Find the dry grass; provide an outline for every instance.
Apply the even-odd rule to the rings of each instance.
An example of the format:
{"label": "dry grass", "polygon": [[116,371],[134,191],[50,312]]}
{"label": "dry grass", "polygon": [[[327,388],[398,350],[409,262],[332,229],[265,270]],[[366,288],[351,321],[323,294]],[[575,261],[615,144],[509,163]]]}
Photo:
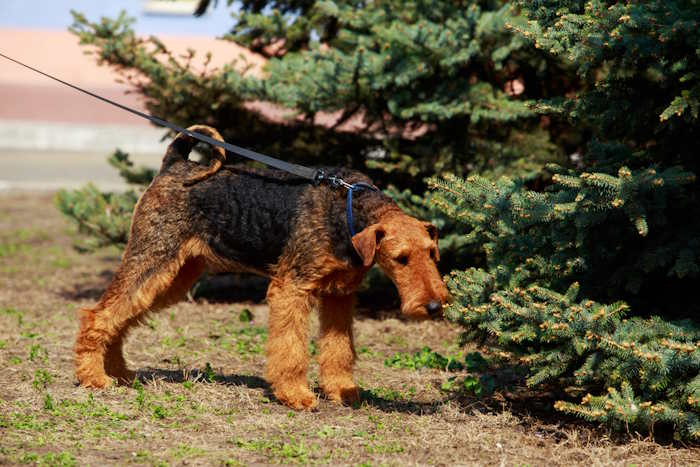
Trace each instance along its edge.
{"label": "dry grass", "polygon": [[[135,331],[127,345],[127,358],[143,380],[140,385],[91,392],[75,386],[70,355],[76,329],[76,310],[93,302],[104,288],[118,261],[118,251],[109,249],[83,256],[71,249],[71,229],[53,208],[48,195],[4,194],[0,199],[0,367],[4,369],[0,389],[0,463],[92,464],[249,464],[254,463],[405,464],[606,465],[694,464],[700,459],[700,449],[668,446],[633,438],[611,442],[603,430],[555,418],[539,419],[519,409],[475,398],[453,399],[439,388],[452,374],[432,369],[411,370],[385,367],[384,359],[398,352],[414,351],[426,345],[444,354],[460,352],[455,343],[459,331],[446,323],[409,323],[393,319],[359,319],[356,325],[359,359],[356,375],[365,391],[360,407],[339,407],[323,400],[317,413],[293,412],[271,400],[261,376],[264,360],[262,352],[267,311],[265,305],[184,303],[151,317],[146,325]],[[241,309],[249,307],[254,317],[252,324],[238,320]]]}

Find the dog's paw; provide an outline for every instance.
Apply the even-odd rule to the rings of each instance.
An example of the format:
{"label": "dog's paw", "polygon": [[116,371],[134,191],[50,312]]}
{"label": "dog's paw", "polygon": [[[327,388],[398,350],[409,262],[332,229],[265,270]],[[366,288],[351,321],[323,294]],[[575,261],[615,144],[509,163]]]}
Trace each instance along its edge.
{"label": "dog's paw", "polygon": [[353,384],[349,384],[343,386],[328,388],[330,387],[323,387],[323,391],[328,399],[334,402],[346,405],[353,405],[360,401],[360,388]]}
{"label": "dog's paw", "polygon": [[298,388],[281,388],[274,391],[275,397],[283,404],[291,408],[298,410],[311,410],[316,408],[318,404],[316,396],[307,387],[302,387]]}
{"label": "dog's paw", "polygon": [[79,382],[81,386],[86,388],[101,389],[110,387],[115,385],[115,380],[106,375],[102,375],[98,376],[93,376],[82,378],[79,377]]}

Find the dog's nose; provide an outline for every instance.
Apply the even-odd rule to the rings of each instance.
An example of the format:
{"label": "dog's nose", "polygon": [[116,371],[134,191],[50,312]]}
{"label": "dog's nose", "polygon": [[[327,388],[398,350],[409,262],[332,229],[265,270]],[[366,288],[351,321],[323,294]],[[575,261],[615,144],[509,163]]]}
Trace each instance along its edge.
{"label": "dog's nose", "polygon": [[432,300],[426,304],[425,307],[429,315],[434,315],[438,313],[442,310],[442,305],[440,301],[436,300]]}

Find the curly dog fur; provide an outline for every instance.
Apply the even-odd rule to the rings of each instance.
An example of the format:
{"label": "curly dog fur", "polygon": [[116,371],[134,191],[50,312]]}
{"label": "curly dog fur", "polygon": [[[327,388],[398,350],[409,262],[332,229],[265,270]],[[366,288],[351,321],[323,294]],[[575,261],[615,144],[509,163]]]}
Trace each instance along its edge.
{"label": "curly dog fur", "polygon": [[[312,408],[318,403],[307,382],[309,315],[314,308],[320,313],[320,387],[330,400],[351,404],[359,399],[359,391],[351,376],[355,357],[352,328],[353,296],[366,272],[376,261],[399,289],[402,313],[418,318],[438,313],[449,295],[435,265],[439,258],[436,227],[404,214],[389,198],[379,192],[363,191],[356,194],[353,210],[357,234],[351,238],[345,221],[345,190],[323,185],[315,186],[302,179],[279,171],[243,169],[223,164],[225,155],[221,150],[208,168],[187,160],[195,141],[182,133],[169,145],[160,171],[135,207],[129,241],[115,276],[96,306],[82,311],[75,349],[76,376],[82,386],[100,388],[133,379],[121,351],[128,330],[141,321],[145,314],[181,300],[202,273],[249,272],[270,277],[267,299],[270,309],[266,377],[277,400],[295,409]],[[327,168],[326,172],[349,181],[371,183],[365,175],[352,170]],[[216,130],[201,125],[189,128],[222,140]]]}

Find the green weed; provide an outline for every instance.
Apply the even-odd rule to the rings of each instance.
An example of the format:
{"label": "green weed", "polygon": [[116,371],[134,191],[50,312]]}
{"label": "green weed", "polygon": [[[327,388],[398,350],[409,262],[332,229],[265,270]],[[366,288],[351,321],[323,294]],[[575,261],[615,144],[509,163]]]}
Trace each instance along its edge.
{"label": "green weed", "polygon": [[392,442],[388,443],[372,443],[365,445],[366,451],[371,454],[393,454],[400,453],[404,451],[403,447],[397,442]]}
{"label": "green weed", "polygon": [[[116,423],[130,418],[125,414],[113,411],[106,405],[95,400],[93,394],[89,393],[87,398],[81,401],[70,399],[64,399],[57,401],[50,400],[50,395],[47,393],[44,403],[44,407],[57,417],[65,417],[71,419],[79,419],[83,420],[87,418],[106,419]],[[49,399],[52,409],[47,408],[47,403]]]}
{"label": "green weed", "polygon": [[369,415],[367,420],[374,424],[375,428],[375,430],[379,431],[383,429],[384,429],[385,426],[381,418],[378,416],[373,415]]}
{"label": "green weed", "polygon": [[239,447],[243,448],[249,451],[258,451],[256,452],[264,451],[271,448],[274,444],[270,441],[266,440],[252,440],[248,441],[239,439],[236,439],[235,444]]}
{"label": "green weed", "polygon": [[246,465],[246,464],[242,462],[235,459],[225,459],[227,460],[223,461],[223,465],[228,467],[231,466],[236,466],[234,467],[242,466]]}
{"label": "green weed", "polygon": [[17,320],[17,325],[21,327],[23,323],[24,313],[21,311],[11,307],[6,308],[0,309],[0,315],[16,316]]}
{"label": "green weed", "polygon": [[329,426],[324,424],[315,434],[319,437],[324,439],[333,438],[342,435],[342,430],[336,427]]}
{"label": "green weed", "polygon": [[404,353],[397,353],[393,356],[385,360],[385,366],[396,368],[405,368],[414,369],[429,368],[440,369],[446,371],[457,371],[465,369],[465,365],[459,362],[456,356],[450,356],[446,357],[438,353],[433,351],[428,347],[423,347],[421,350],[412,354]]}
{"label": "green weed", "polygon": [[25,453],[20,459],[20,463],[30,463],[38,465],[43,465],[67,467],[71,467],[77,465],[74,456],[67,452],[61,452],[59,453],[49,453],[41,455],[34,453]]}
{"label": "green weed", "polygon": [[51,266],[61,269],[66,269],[71,266],[71,262],[68,258],[62,257],[57,257],[59,258],[54,258],[51,262]]}
{"label": "green weed", "polygon": [[264,353],[264,345],[267,339],[267,330],[262,327],[257,327],[251,326],[234,331],[234,334],[237,335],[234,346],[238,354],[242,356],[245,356],[249,354],[260,354]]}
{"label": "green weed", "polygon": [[176,330],[177,336],[173,337],[169,336],[165,336],[161,341],[164,346],[174,348],[181,348],[187,346],[187,341],[183,334],[183,329],[178,327]]}
{"label": "green weed", "polygon": [[464,392],[479,397],[483,395],[492,393],[496,385],[494,378],[489,375],[476,376],[470,375],[460,380],[456,377],[451,377],[441,385],[441,390],[448,392]]}
{"label": "green weed", "polygon": [[293,437],[288,442],[264,440],[252,440],[248,441],[237,439],[235,445],[250,451],[263,452],[267,455],[269,460],[275,460],[284,463],[294,463],[309,464],[309,455],[313,452],[302,442],[298,442]]}
{"label": "green weed", "polygon": [[38,390],[45,389],[52,382],[52,378],[51,374],[47,371],[43,369],[37,369],[34,375],[34,379],[32,383],[33,387]]}
{"label": "green weed", "polygon": [[4,425],[5,427],[18,430],[31,431],[46,431],[52,424],[51,422],[38,420],[34,414],[30,413],[24,413],[16,412],[9,414],[9,417],[0,422],[0,427]]}
{"label": "green weed", "polygon": [[210,383],[214,383],[216,379],[216,375],[209,362],[206,362],[205,368],[203,372],[204,380]]}
{"label": "green weed", "polygon": [[252,326],[240,329],[234,332],[239,335],[252,337],[261,336],[266,339],[267,333],[266,328],[262,327]]}
{"label": "green weed", "polygon": [[44,410],[50,411],[54,410],[54,404],[51,395],[47,392],[45,395],[43,406]]}
{"label": "green weed", "polygon": [[161,419],[161,420],[166,418],[171,415],[170,414],[169,410],[165,407],[161,405],[155,405],[153,408],[153,417],[157,419]]}
{"label": "green weed", "polygon": [[149,464],[153,466],[165,466],[170,465],[163,461],[157,459],[154,454],[149,451],[144,450],[140,450],[132,454],[133,460],[139,463],[145,464]]}
{"label": "green weed", "polygon": [[39,344],[35,344],[30,347],[29,360],[33,362],[39,359],[45,363],[48,361],[48,351]]}
{"label": "green weed", "polygon": [[288,444],[286,441],[276,453],[284,461],[289,461],[299,463],[308,464],[308,456],[310,452],[303,442],[298,443],[292,438]]}
{"label": "green weed", "polygon": [[483,387],[479,381],[479,379],[473,376],[468,376],[463,380],[462,385],[464,387],[465,391],[470,392],[477,396],[481,396],[483,391]]}
{"label": "green weed", "polygon": [[386,340],[387,345],[395,346],[400,347],[405,347],[407,346],[407,342],[404,336],[398,335],[390,335]]}
{"label": "green weed", "polygon": [[204,456],[207,452],[206,450],[194,446],[190,446],[185,444],[180,444],[177,448],[171,451],[173,456],[180,459],[188,457],[199,456]]}
{"label": "green weed", "polygon": [[141,410],[145,407],[146,401],[146,395],[145,390],[142,383],[138,379],[134,379],[132,386],[132,388],[137,391],[137,395],[135,401],[139,409]]}
{"label": "green weed", "polygon": [[30,249],[28,245],[20,243],[14,242],[0,242],[0,258],[4,257],[8,257],[14,256],[20,253],[24,253]]}
{"label": "green weed", "polygon": [[379,355],[379,353],[371,349],[366,346],[363,346],[358,349],[358,353],[362,355],[365,355],[370,358],[373,358]]}
{"label": "green weed", "polygon": [[249,309],[245,308],[239,313],[239,321],[242,322],[247,323],[252,322],[254,317],[252,312]]}

